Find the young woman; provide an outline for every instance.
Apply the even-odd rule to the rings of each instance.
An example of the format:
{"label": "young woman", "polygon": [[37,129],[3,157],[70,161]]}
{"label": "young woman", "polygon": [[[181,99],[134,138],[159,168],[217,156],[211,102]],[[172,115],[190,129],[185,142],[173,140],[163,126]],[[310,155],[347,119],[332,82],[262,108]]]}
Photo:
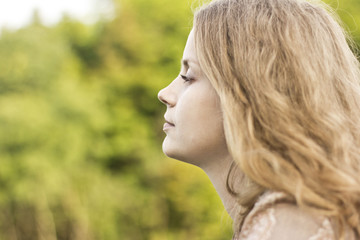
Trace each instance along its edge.
{"label": "young woman", "polygon": [[206,172],[221,198],[226,209],[234,221],[234,239],[289,240],[360,239],[360,76],[359,63],[349,47],[343,30],[335,20],[334,14],[317,5],[299,0],[217,0],[203,7],[195,13],[193,29],[190,34],[183,55],[181,71],[178,77],[159,93],[158,97],[167,107],[164,129],[167,135],[163,143],[163,150],[166,155],[198,166]]}

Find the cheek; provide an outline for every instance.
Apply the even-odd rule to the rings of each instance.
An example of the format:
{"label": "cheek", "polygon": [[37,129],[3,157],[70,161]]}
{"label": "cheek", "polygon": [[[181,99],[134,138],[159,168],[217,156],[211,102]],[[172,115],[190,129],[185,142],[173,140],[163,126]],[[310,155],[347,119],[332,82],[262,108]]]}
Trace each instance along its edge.
{"label": "cheek", "polygon": [[168,156],[193,163],[194,165],[200,165],[196,162],[207,158],[212,155],[222,152],[226,147],[223,129],[223,124],[221,111],[215,98],[208,95],[202,95],[197,94],[196,99],[188,98],[182,98],[185,100],[178,102],[175,114],[176,118],[176,125],[173,132],[169,132],[168,135],[164,141],[163,148],[164,151]]}
{"label": "cheek", "polygon": [[176,111],[176,118],[179,124],[178,123],[179,128],[177,128],[178,132],[184,139],[186,138],[189,142],[193,144],[196,142],[205,142],[210,137],[218,135],[222,130],[222,118],[220,108],[218,107],[214,98],[204,95],[196,95],[197,99],[188,98],[184,98],[185,101],[179,102]]}

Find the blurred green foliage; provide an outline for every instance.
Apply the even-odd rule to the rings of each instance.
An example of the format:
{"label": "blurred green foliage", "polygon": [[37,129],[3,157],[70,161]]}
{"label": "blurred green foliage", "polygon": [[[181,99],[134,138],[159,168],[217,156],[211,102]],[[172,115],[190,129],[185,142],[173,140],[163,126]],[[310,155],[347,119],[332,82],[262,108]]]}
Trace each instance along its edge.
{"label": "blurred green foliage", "polygon": [[[31,25],[17,31],[2,30],[0,43],[0,239],[11,240],[33,240],[37,239],[54,240],[142,239],[157,240],[203,239],[218,240],[231,238],[231,222],[212,186],[203,172],[192,166],[165,158],[161,151],[163,114],[166,108],[157,100],[157,92],[171,81],[178,73],[181,56],[192,21],[191,2],[164,0],[116,0],[116,17],[111,21],[102,21],[90,26],[66,17],[54,27],[44,27],[36,17]],[[335,6],[356,40],[360,43],[360,3],[356,0],[345,0]]]}

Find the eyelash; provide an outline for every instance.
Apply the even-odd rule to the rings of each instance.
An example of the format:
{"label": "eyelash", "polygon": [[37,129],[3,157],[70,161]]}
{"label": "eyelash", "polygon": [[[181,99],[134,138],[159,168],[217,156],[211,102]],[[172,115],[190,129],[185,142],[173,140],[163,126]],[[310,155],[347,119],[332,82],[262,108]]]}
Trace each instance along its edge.
{"label": "eyelash", "polygon": [[185,81],[183,82],[189,82],[194,79],[190,78],[186,77],[188,76],[182,75],[180,73],[181,78]]}

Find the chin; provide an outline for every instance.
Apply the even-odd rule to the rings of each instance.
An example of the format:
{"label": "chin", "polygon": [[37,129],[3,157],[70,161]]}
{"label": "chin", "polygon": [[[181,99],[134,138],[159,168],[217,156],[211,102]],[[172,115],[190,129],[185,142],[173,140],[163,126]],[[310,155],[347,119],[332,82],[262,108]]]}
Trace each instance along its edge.
{"label": "chin", "polygon": [[170,158],[194,165],[201,168],[205,166],[209,161],[210,157],[207,153],[207,151],[201,151],[201,149],[207,149],[202,145],[194,143],[192,144],[188,144],[186,143],[190,141],[175,141],[167,136],[166,136],[164,140],[162,145],[162,149],[165,155]]}
{"label": "chin", "polygon": [[200,159],[194,159],[194,155],[189,153],[188,151],[182,151],[178,148],[168,146],[164,141],[163,145],[163,149],[162,147],[164,153],[167,157],[181,161],[192,165],[200,167],[199,160]]}
{"label": "chin", "polygon": [[167,157],[179,160],[183,161],[182,160],[183,158],[179,151],[176,147],[172,146],[165,141],[167,140],[164,140],[162,147],[162,149],[164,153]]}

